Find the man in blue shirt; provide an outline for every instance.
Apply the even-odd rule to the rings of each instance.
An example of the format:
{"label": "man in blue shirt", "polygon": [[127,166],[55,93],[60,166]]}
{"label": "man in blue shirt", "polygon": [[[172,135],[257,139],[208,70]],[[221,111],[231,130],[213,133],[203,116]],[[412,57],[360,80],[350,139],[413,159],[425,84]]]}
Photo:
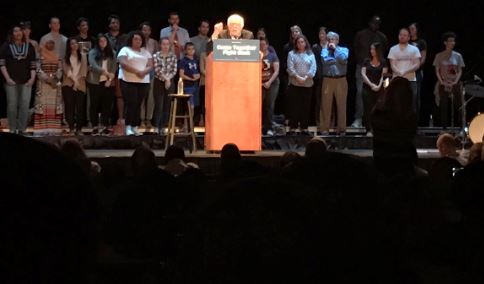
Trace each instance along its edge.
{"label": "man in blue shirt", "polygon": [[173,51],[177,57],[177,59],[183,58],[184,51],[184,47],[187,42],[190,42],[189,34],[187,30],[179,26],[180,19],[177,12],[170,12],[168,21],[170,25],[164,28],[160,32],[160,39],[165,37],[169,38],[172,45]]}
{"label": "man in blue shirt", "polygon": [[349,52],[347,48],[339,46],[339,35],[334,32],[328,32],[327,37],[329,42],[327,47],[322,49],[321,54],[323,79],[322,92],[322,106],[320,112],[320,129],[323,134],[324,135],[329,133],[329,129],[331,117],[333,97],[335,98],[337,110],[337,133],[344,136],[346,129],[346,104],[348,87],[346,77]]}

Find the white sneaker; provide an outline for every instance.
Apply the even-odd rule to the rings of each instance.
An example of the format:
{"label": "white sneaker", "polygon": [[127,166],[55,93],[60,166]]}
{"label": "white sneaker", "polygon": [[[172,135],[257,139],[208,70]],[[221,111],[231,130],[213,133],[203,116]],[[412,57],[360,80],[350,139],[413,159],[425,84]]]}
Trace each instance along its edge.
{"label": "white sneaker", "polygon": [[373,137],[373,135],[371,131],[368,131],[366,134],[367,137]]}
{"label": "white sneaker", "polygon": [[274,136],[274,132],[271,130],[269,130],[265,133],[269,136]]}
{"label": "white sneaker", "polygon": [[131,136],[135,135],[135,134],[132,127],[129,125],[127,125],[126,128],[126,134],[127,136]]}
{"label": "white sneaker", "polygon": [[360,119],[355,119],[353,123],[352,122],[351,127],[356,128],[361,128],[362,126],[362,120]]}
{"label": "white sneaker", "polygon": [[139,132],[138,127],[133,127],[132,130],[135,136],[141,136],[142,134],[143,133]]}

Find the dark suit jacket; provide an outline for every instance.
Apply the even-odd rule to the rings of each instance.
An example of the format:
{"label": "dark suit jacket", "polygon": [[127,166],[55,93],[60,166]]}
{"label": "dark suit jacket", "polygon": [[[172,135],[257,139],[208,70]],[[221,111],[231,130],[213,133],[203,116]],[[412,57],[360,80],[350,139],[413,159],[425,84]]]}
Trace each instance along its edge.
{"label": "dark suit jacket", "polygon": [[[254,39],[253,33],[251,31],[243,29],[241,33],[241,39]],[[228,30],[224,30],[220,32],[218,36],[218,39],[232,39],[230,38]],[[208,39],[210,40],[207,42],[206,50],[207,54],[210,54],[213,50],[213,43],[212,39]]]}
{"label": "dark suit jacket", "polygon": [[[248,30],[243,29],[241,33],[241,35],[240,39],[254,39],[254,36],[252,32]],[[227,30],[223,30],[223,31],[219,33],[218,38],[221,39],[231,39],[231,37],[229,35],[229,31]]]}

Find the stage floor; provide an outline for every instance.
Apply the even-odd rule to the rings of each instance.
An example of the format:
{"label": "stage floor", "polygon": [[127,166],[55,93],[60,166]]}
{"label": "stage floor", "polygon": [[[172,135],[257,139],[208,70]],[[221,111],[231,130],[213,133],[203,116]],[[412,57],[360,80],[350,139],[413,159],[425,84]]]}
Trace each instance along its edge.
{"label": "stage floor", "polygon": [[[348,128],[347,132],[345,136],[341,136],[333,134],[323,136],[316,133],[318,132],[312,132],[313,135],[303,136],[299,135],[289,136],[284,135],[270,136],[261,136],[262,150],[289,151],[304,151],[307,143],[315,136],[323,138],[327,142],[329,149],[340,150],[372,150],[372,137],[367,136],[364,129],[352,128]],[[66,139],[78,139],[85,149],[97,149],[101,150],[112,149],[134,149],[142,143],[145,143],[155,150],[165,150],[165,136],[146,131],[145,135],[137,136],[93,136],[89,135],[77,136],[46,136],[40,137],[32,136],[34,139],[48,143],[57,145],[61,145]],[[443,131],[439,128],[420,128],[415,139],[415,147],[421,149],[435,149],[437,136]],[[186,136],[175,137],[175,144],[185,149],[192,149],[192,144],[191,138]],[[204,132],[197,132],[196,137],[197,149],[204,149]],[[455,134],[455,132],[447,131]]]}

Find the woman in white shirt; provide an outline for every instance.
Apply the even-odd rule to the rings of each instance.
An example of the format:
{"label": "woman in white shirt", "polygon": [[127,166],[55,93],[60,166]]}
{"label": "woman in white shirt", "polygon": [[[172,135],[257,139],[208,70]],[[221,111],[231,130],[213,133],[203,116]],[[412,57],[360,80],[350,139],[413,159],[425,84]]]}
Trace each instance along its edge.
{"label": "woman in white shirt", "polygon": [[69,127],[69,134],[74,134],[74,127],[76,130],[76,135],[83,135],[81,130],[85,123],[86,105],[86,86],[87,64],[86,54],[80,52],[79,44],[76,38],[70,38],[67,43],[65,56],[63,64],[63,71],[62,94],[64,102],[65,112],[65,117]]}
{"label": "woman in white shirt", "polygon": [[152,55],[145,48],[145,39],[140,31],[133,31],[128,36],[127,45],[120,50],[117,57],[120,65],[119,71],[119,75],[121,90],[125,102],[126,116],[126,135],[142,135],[138,131],[138,127],[140,123],[140,110],[143,99],[147,96],[149,92],[150,78],[149,74],[153,67]]}

